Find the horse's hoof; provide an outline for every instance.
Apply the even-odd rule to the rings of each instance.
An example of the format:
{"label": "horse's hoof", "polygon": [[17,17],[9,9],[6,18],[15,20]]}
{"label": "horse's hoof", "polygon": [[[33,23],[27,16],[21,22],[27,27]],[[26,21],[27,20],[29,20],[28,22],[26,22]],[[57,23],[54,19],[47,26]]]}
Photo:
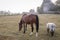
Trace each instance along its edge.
{"label": "horse's hoof", "polygon": [[36,37],[38,37],[38,33],[36,33]]}
{"label": "horse's hoof", "polygon": [[38,35],[35,36],[38,37]]}
{"label": "horse's hoof", "polygon": [[31,31],[30,36],[33,34]]}

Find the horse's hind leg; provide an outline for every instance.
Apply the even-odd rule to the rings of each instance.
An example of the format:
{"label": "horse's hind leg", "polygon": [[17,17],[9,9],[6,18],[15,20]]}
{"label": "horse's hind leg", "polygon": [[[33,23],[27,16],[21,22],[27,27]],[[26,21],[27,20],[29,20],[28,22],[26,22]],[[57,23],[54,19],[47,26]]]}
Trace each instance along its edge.
{"label": "horse's hind leg", "polygon": [[54,31],[49,32],[51,33],[51,36],[54,36]]}
{"label": "horse's hind leg", "polygon": [[33,29],[34,31],[33,24],[31,24],[31,30],[32,28],[31,32],[32,31],[30,34],[31,36],[33,34]]}
{"label": "horse's hind leg", "polygon": [[38,32],[39,28],[40,27],[36,26],[36,37],[38,37]]}

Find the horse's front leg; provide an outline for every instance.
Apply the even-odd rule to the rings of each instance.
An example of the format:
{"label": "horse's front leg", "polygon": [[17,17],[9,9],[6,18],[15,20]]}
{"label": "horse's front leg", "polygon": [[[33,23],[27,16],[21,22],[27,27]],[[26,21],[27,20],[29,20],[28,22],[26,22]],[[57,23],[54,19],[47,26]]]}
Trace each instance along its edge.
{"label": "horse's front leg", "polygon": [[26,25],[26,32],[27,30],[27,23]]}
{"label": "horse's front leg", "polygon": [[25,33],[25,23],[24,26],[24,32],[22,33]]}
{"label": "horse's front leg", "polygon": [[47,33],[49,33],[49,28],[47,28]]}
{"label": "horse's front leg", "polygon": [[31,36],[33,34],[33,29],[34,31],[33,24],[31,24],[31,30],[32,28],[31,32],[32,31],[30,34]]}

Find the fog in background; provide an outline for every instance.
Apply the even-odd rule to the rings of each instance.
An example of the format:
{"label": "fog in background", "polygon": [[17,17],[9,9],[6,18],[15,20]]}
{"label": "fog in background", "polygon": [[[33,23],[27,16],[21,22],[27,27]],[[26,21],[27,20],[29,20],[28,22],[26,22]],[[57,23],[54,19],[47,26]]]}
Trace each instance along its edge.
{"label": "fog in background", "polygon": [[[25,12],[29,12],[30,9],[34,9],[36,11],[38,6],[42,6],[41,5],[43,1],[44,0],[0,0],[0,11],[4,11],[9,12],[7,11],[14,13],[20,13]],[[56,0],[50,0],[54,3],[55,3]]]}

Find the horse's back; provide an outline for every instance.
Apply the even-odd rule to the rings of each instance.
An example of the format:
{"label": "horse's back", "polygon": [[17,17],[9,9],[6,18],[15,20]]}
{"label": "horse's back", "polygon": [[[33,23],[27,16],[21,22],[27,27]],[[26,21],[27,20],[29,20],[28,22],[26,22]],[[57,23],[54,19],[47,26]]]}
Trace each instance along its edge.
{"label": "horse's back", "polygon": [[23,16],[22,15],[22,19],[24,22],[31,23],[36,21],[36,16],[33,14],[27,14]]}
{"label": "horse's back", "polygon": [[49,29],[54,31],[55,30],[55,26],[57,26],[53,23],[47,23],[47,28],[49,28]]}

